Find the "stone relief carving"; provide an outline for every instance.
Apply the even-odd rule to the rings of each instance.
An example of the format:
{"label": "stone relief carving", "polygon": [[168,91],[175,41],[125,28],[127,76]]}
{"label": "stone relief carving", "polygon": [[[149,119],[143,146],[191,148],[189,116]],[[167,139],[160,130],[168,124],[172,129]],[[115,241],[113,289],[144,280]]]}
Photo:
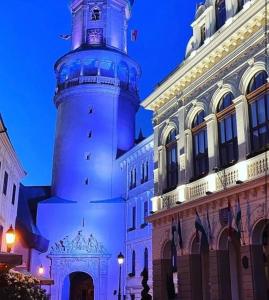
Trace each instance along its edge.
{"label": "stone relief carving", "polygon": [[58,255],[71,254],[90,255],[88,254],[95,255],[108,255],[107,251],[101,243],[97,241],[97,240],[91,233],[90,236],[86,236],[83,232],[83,230],[79,230],[75,237],[66,236],[61,240],[55,243],[51,248],[50,255]]}

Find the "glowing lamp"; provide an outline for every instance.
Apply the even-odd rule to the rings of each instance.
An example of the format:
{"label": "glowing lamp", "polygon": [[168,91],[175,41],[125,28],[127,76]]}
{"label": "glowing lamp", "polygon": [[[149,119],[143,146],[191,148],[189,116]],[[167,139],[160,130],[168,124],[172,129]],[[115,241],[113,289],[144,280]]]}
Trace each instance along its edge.
{"label": "glowing lamp", "polygon": [[209,175],[208,176],[208,192],[212,192],[211,193],[215,192],[217,188],[216,185],[216,174],[211,174]]}
{"label": "glowing lamp", "polygon": [[122,253],[121,252],[118,256],[118,261],[119,265],[122,265],[124,262],[124,257]]}
{"label": "glowing lamp", "polygon": [[11,225],[7,232],[6,233],[5,239],[6,237],[7,252],[10,253],[11,251],[11,247],[14,245],[16,236],[15,231],[12,226],[13,225]]}
{"label": "glowing lamp", "polygon": [[184,185],[182,185],[177,188],[178,192],[179,201],[182,202],[186,201],[186,188],[185,190],[186,186]]}
{"label": "glowing lamp", "polygon": [[42,264],[41,264],[38,269],[38,273],[39,275],[43,275],[45,271],[45,270]]}
{"label": "glowing lamp", "polygon": [[152,211],[154,212],[158,211],[158,204],[159,198],[158,197],[154,197],[151,199],[152,203]]}

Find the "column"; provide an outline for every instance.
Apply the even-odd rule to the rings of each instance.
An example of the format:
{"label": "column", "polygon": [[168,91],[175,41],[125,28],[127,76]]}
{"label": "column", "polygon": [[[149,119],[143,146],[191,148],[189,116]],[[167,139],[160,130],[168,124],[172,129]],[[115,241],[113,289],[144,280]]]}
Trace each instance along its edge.
{"label": "column", "polygon": [[217,120],[215,114],[211,114],[204,118],[206,119],[205,120],[207,125],[207,131],[208,147],[209,167],[209,173],[217,166],[218,166],[218,127]]}
{"label": "column", "polygon": [[218,268],[218,256],[217,251],[213,250],[214,251],[210,250],[209,253],[209,280],[210,294],[210,298],[213,299],[219,299],[219,293]]}
{"label": "column", "polygon": [[238,145],[239,157],[239,161],[247,159],[246,158],[247,153],[249,153],[248,137],[249,127],[249,121],[247,109],[247,101],[245,97],[246,96],[241,96],[232,101],[235,103],[236,116],[237,126]]}

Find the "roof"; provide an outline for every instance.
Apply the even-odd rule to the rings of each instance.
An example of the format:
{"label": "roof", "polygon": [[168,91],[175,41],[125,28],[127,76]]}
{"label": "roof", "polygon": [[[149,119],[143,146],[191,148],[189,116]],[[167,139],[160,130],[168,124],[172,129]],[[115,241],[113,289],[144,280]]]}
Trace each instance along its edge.
{"label": "roof", "polygon": [[18,209],[16,223],[16,230],[18,230],[23,238],[24,241],[29,248],[32,248],[44,253],[47,251],[49,245],[49,241],[41,235],[36,225],[37,206],[39,202],[49,197],[50,195],[50,187],[26,187],[21,184],[18,205]]}

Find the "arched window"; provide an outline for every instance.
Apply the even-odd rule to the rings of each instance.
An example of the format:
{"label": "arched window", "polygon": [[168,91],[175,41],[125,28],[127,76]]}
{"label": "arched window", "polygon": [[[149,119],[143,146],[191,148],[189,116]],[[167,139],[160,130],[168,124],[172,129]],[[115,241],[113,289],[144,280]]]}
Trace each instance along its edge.
{"label": "arched window", "polygon": [[98,68],[99,62],[95,60],[89,60],[84,63],[83,70],[83,75],[86,76],[97,76],[98,72]]}
{"label": "arched window", "polygon": [[254,75],[249,84],[247,91],[247,99],[249,104],[250,132],[251,152],[253,153],[265,150],[268,146],[269,142],[269,103],[268,86],[267,79],[268,75],[265,71],[261,71]]}
{"label": "arched window", "polygon": [[198,113],[194,119],[192,126],[193,146],[193,172],[194,178],[192,179],[196,179],[205,176],[208,172],[209,167],[208,160],[208,150],[207,131],[206,124],[204,120],[204,111],[202,111]]}
{"label": "arched window", "polygon": [[94,7],[93,9],[92,7],[91,14],[91,20],[93,21],[97,21],[101,19],[101,11],[99,7]]}
{"label": "arched window", "polygon": [[120,84],[122,88],[126,89],[128,88],[129,76],[129,70],[128,66],[125,62],[121,62],[118,66],[118,77],[120,81]]}
{"label": "arched window", "polygon": [[219,136],[219,147],[220,167],[226,167],[235,163],[238,159],[238,145],[237,132],[236,115],[235,108],[233,102],[234,97],[232,93],[228,92],[223,96],[219,102],[217,109],[218,128]]}
{"label": "arched window", "polygon": [[216,28],[217,30],[223,26],[225,24],[226,20],[226,7],[225,0],[217,0],[216,3],[216,8],[215,6],[216,14]]}
{"label": "arched window", "polygon": [[177,151],[177,141],[176,136],[177,134],[175,129],[174,129],[172,130],[171,130],[167,138],[166,143],[166,157],[167,187],[167,192],[176,188],[178,184],[178,172]]}
{"label": "arched window", "polygon": [[147,270],[148,270],[148,250],[149,249],[145,248],[144,253],[144,269]]}
{"label": "arched window", "polygon": [[135,276],[136,266],[135,267],[136,263],[136,255],[134,250],[132,253],[132,276]]}

